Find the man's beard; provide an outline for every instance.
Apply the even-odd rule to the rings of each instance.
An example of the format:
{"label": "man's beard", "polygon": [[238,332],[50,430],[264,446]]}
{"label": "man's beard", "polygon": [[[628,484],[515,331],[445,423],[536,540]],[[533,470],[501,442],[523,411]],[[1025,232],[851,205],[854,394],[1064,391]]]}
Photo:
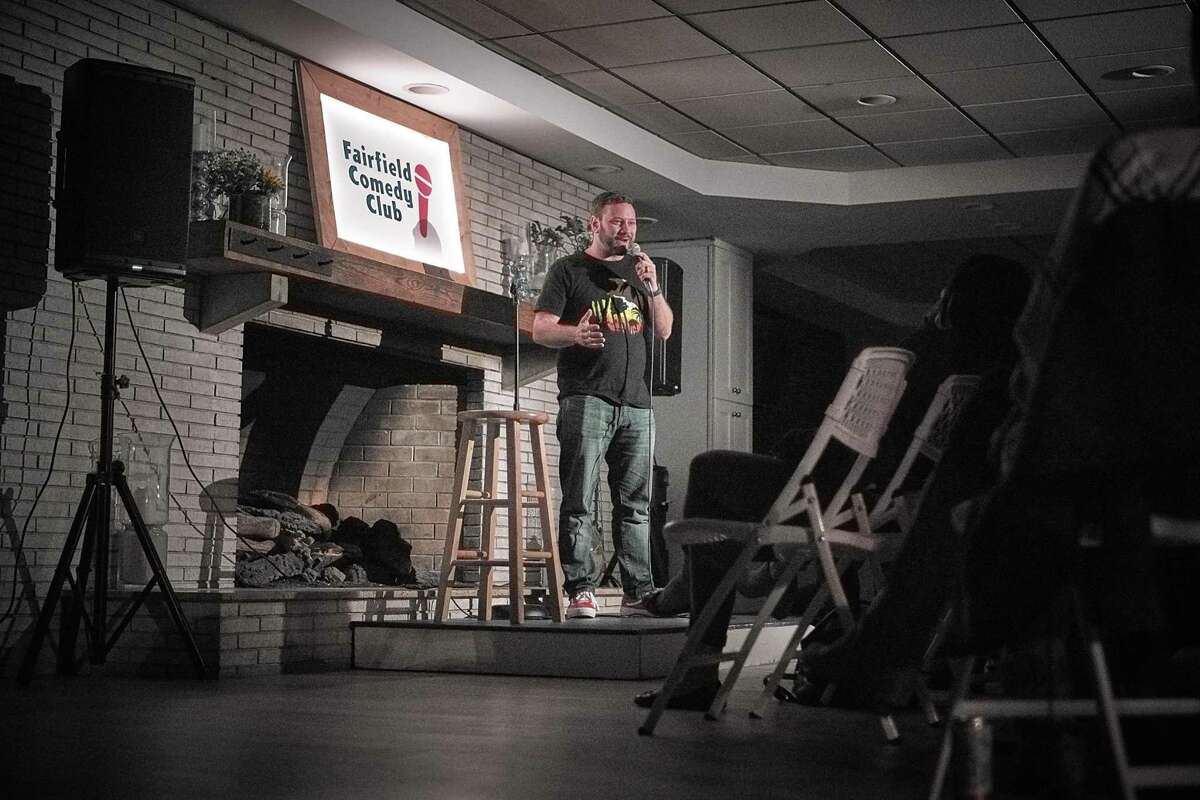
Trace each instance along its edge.
{"label": "man's beard", "polygon": [[627,253],[628,245],[615,237],[608,237],[600,236],[600,243],[607,256],[622,256]]}

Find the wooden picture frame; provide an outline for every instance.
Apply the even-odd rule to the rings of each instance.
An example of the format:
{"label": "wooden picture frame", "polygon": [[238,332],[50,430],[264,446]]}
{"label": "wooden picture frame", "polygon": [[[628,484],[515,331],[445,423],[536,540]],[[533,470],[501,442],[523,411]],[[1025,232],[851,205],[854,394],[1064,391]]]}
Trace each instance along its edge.
{"label": "wooden picture frame", "polygon": [[[474,270],[458,125],[314,63],[297,60],[296,71],[318,242],[322,246],[397,267],[473,286]],[[457,215],[458,239],[462,255],[463,272],[430,264],[339,236],[326,136],[325,116],[321,99],[323,95],[379,118],[445,143],[448,147]]]}

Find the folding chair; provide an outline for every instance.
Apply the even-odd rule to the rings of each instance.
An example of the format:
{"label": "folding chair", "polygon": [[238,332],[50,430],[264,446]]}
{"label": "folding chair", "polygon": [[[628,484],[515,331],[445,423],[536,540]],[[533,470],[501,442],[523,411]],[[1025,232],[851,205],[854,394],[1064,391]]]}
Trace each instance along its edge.
{"label": "folding chair", "polygon": [[[915,356],[900,348],[866,348],[856,357],[803,458],[761,523],[695,518],[676,521],[665,526],[664,535],[669,542],[685,546],[730,542],[741,543],[740,553],[691,625],[686,643],[639,732],[650,736],[686,672],[693,667],[732,662],[731,668],[707,713],[711,720],[721,713],[729,693],[767,620],[810,553],[815,551],[825,581],[821,594],[831,595],[847,630],[852,617],[831,547],[851,544],[870,550],[871,542],[859,533],[838,527],[856,518],[849,499],[870,460],[875,457],[882,436],[906,385],[905,378]],[[702,653],[700,647],[705,632],[760,547],[768,544],[793,546],[792,552],[754,620],[740,649],[716,654]],[[810,476],[833,440],[839,442],[857,454],[853,464],[829,502],[822,505]],[[799,626],[805,629],[816,612],[812,604]]]}
{"label": "folding chair", "polygon": [[[1072,585],[1070,597],[1074,624],[1081,635],[1082,645],[1092,680],[1095,699],[972,699],[968,696],[977,656],[969,655],[963,659],[954,685],[949,716],[954,723],[974,719],[1063,719],[1098,716],[1103,727],[1123,800],[1135,800],[1138,790],[1174,787],[1200,787],[1200,764],[1174,764],[1132,765],[1127,754],[1121,722],[1122,717],[1200,716],[1200,697],[1150,697],[1122,698],[1116,696],[1103,645],[1096,627],[1090,618],[1078,586]],[[1154,547],[1200,547],[1200,520],[1186,520],[1151,514],[1150,526]],[[953,725],[947,725],[928,799],[937,800],[942,797],[954,753]],[[1079,546],[1085,550],[1098,546],[1096,542],[1081,538]],[[979,753],[978,757],[990,759],[991,753]]]}
{"label": "folding chair", "polygon": [[[882,564],[898,551],[908,533],[933,476],[933,469],[940,461],[962,410],[979,385],[979,377],[974,375],[952,375],[943,380],[914,434],[911,442],[892,477],[868,515],[862,495],[856,492],[851,499],[858,525],[858,536],[846,542],[845,547],[859,550],[865,554],[878,586],[882,588],[884,581]],[[779,683],[787,674],[787,666],[798,657],[800,642],[806,630],[807,625],[797,628],[752,709],[751,716],[760,718]],[[935,725],[939,716],[923,685],[919,683],[917,692],[928,721]],[[899,740],[898,730],[890,714],[882,714],[879,721],[889,743]],[[913,466],[924,461],[925,475],[914,490],[910,487]],[[816,613],[825,602],[825,592],[821,591],[813,600],[809,610]],[[893,522],[898,530],[892,532],[883,532]],[[826,689],[825,700],[832,696],[833,685]],[[850,633],[843,620],[843,637]],[[859,546],[864,540],[869,546],[864,548]]]}

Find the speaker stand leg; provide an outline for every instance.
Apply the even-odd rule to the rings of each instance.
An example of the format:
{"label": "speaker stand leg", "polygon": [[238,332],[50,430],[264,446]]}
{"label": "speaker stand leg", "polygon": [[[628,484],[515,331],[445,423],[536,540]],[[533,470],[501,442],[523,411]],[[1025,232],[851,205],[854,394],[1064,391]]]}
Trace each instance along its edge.
{"label": "speaker stand leg", "polygon": [[[18,674],[18,684],[28,685],[35,669],[39,651],[48,631],[65,582],[69,576],[75,550],[87,527],[87,538],[91,539],[91,508],[97,492],[98,475],[92,472],[87,477],[87,482],[44,602],[36,623],[31,640]],[[74,643],[79,621],[79,610],[77,606],[83,601],[77,585],[72,588],[75,593],[74,603],[64,603],[62,627],[59,648],[59,671],[63,673],[64,665],[74,666]],[[74,617],[70,625],[67,617]],[[91,549],[85,544],[84,551]]]}

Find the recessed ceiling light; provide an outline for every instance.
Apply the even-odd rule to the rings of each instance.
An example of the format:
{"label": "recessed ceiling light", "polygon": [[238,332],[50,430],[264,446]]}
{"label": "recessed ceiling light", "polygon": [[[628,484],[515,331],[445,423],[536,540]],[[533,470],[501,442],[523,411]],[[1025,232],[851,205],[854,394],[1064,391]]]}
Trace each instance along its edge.
{"label": "recessed ceiling light", "polygon": [[861,105],[868,106],[883,106],[893,104],[897,102],[897,97],[887,94],[872,94],[859,97],[856,102]]}
{"label": "recessed ceiling light", "polygon": [[438,95],[450,92],[449,88],[443,85],[434,83],[415,83],[404,87],[408,92],[421,95]]}
{"label": "recessed ceiling light", "polygon": [[607,164],[594,164],[584,166],[582,170],[597,174],[613,174],[623,171],[623,167],[617,165]]}
{"label": "recessed ceiling light", "polygon": [[639,216],[635,218],[639,225],[644,226],[648,226],[656,224],[659,222],[658,218],[653,217],[649,216]]}
{"label": "recessed ceiling light", "polygon": [[993,203],[986,201],[969,201],[962,204],[961,209],[969,211],[989,211],[994,209],[995,207]]}
{"label": "recessed ceiling light", "polygon": [[1149,79],[1168,76],[1172,74],[1176,71],[1173,66],[1162,64],[1153,64],[1132,68],[1129,72],[1130,77],[1137,79]]}

